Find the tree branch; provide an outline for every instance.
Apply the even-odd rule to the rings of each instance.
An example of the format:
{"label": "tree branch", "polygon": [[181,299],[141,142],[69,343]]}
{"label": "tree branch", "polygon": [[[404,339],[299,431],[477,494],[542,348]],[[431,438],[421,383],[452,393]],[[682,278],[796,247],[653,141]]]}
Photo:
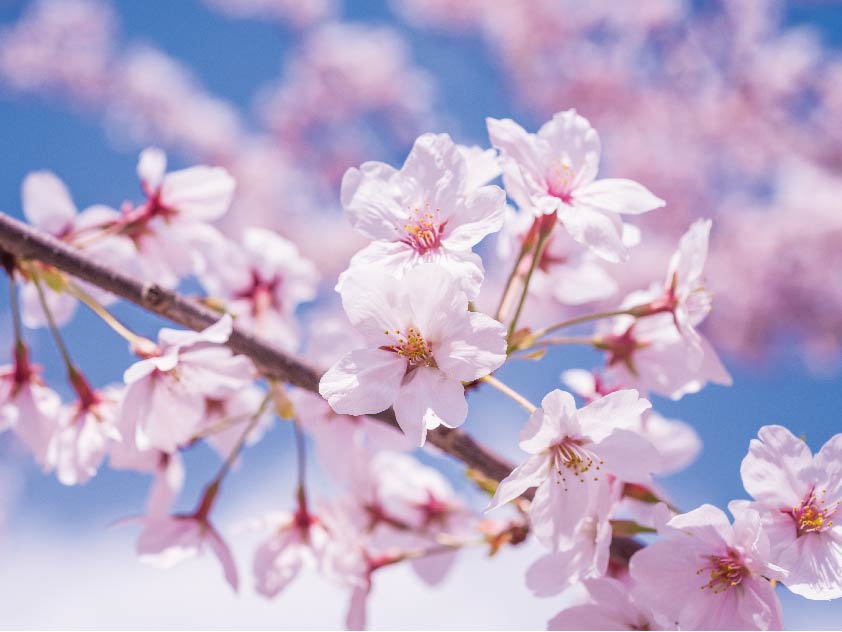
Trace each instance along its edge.
{"label": "tree branch", "polygon": [[[36,260],[59,269],[66,273],[106,290],[158,315],[193,330],[199,331],[218,321],[220,314],[196,301],[152,283],[146,283],[98,263],[67,244],[5,214],[0,213],[0,248],[18,258]],[[321,372],[314,367],[235,325],[227,345],[236,353],[248,356],[265,377],[289,383],[317,394]],[[428,433],[428,442],[490,478],[499,481],[510,473],[514,466],[480,444],[467,434],[457,429],[439,428]],[[394,427],[398,428],[393,412],[389,410],[370,416]]]}

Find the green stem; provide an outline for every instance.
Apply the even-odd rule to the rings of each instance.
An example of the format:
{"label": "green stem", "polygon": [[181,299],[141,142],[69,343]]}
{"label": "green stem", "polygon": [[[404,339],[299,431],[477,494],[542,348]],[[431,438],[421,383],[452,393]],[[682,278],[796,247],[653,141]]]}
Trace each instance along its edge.
{"label": "green stem", "polygon": [[511,339],[514,332],[526,299],[530,282],[534,272],[540,261],[544,249],[551,233],[542,231],[539,235],[529,269],[523,283],[522,292],[514,315],[508,329],[508,339]]}
{"label": "green stem", "polygon": [[145,338],[134,333],[125,326],[94,298],[79,286],[73,282],[69,280],[67,287],[68,292],[82,302],[105,322],[110,327],[119,335],[131,344],[134,349],[142,350],[156,347],[153,342]]}
{"label": "green stem", "polygon": [[297,467],[298,484],[297,485],[297,495],[300,511],[305,514],[307,513],[306,486],[306,447],[304,434],[297,419],[292,421],[294,432],[296,445]]}
{"label": "green stem", "polygon": [[9,273],[10,300],[16,348],[23,344],[23,339],[19,300],[17,286],[13,273]]}
{"label": "green stem", "polygon": [[47,302],[45,294],[39,278],[36,272],[30,266],[30,272],[32,281],[35,285],[39,298],[40,303],[47,319],[52,335],[62,357],[69,375],[73,375],[78,373],[63,340]]}
{"label": "green stem", "polygon": [[507,279],[495,316],[496,320],[500,321],[504,320],[508,310],[514,286],[514,282],[517,276],[520,265],[526,255],[528,248],[522,246]]}
{"label": "green stem", "polygon": [[551,326],[533,332],[528,336],[532,340],[536,340],[548,334],[558,330],[564,328],[586,322],[625,315],[634,315],[633,308],[628,309],[605,311],[581,316],[557,323]]}
{"label": "green stem", "polygon": [[257,411],[253,414],[249,423],[239,438],[233,449],[229,454],[213,481],[209,484],[208,488],[218,488],[242,450],[249,435],[259,421],[266,408],[271,400],[271,396],[268,392]]}

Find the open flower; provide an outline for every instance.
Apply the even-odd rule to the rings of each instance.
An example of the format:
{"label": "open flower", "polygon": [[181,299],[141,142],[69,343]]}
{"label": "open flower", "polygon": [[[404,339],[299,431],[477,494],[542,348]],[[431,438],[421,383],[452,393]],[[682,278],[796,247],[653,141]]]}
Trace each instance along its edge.
{"label": "open flower", "polygon": [[137,362],[126,370],[123,380],[127,383],[120,414],[123,418],[121,425],[134,433],[137,449],[142,450],[153,448],[170,453],[192,440],[204,421],[207,399],[221,399],[237,393],[252,381],[254,370],[250,360],[242,356],[234,356],[224,344],[230,336],[232,325],[231,317],[226,315],[220,321],[200,332],[162,329],[159,335],[160,354]]}
{"label": "open flower", "polygon": [[559,221],[576,241],[586,245],[604,259],[617,263],[627,258],[627,250],[622,239],[622,223],[619,214],[640,214],[664,206],[664,201],[656,197],[640,184],[626,179],[597,179],[601,148],[599,137],[588,121],[573,110],[558,113],[535,134],[528,133],[511,119],[486,119],[492,145],[503,151],[503,177],[507,192],[523,210],[532,210],[536,215],[556,213]]}
{"label": "open flower", "polygon": [[228,546],[205,516],[197,515],[154,516],[145,520],[143,530],[137,542],[137,552],[141,561],[156,567],[166,569],[197,556],[208,546],[221,564],[225,578],[234,590],[238,590],[238,576],[235,562]]}
{"label": "open flower", "polygon": [[569,545],[582,518],[592,510],[613,476],[624,481],[645,483],[649,481],[650,464],[656,462],[658,455],[653,445],[639,434],[623,427],[640,417],[652,405],[633,390],[621,390],[596,400],[577,411],[572,395],[560,390],[554,390],[544,397],[541,407],[533,413],[521,434],[520,448],[532,455],[499,484],[488,511],[514,499],[531,487],[538,487],[530,508],[531,520],[537,534],[545,544],[556,550]]}
{"label": "open flower", "polygon": [[500,230],[504,220],[505,194],[498,186],[477,186],[473,168],[470,173],[464,154],[448,135],[424,134],[417,139],[401,170],[379,162],[364,163],[359,169],[350,169],[343,178],[341,196],[343,206],[354,228],[375,241],[354,256],[350,265],[378,264],[399,277],[407,270],[424,262],[437,262],[448,268],[471,298],[476,297],[484,274],[481,258],[470,250],[487,235]]}
{"label": "open flower", "polygon": [[243,231],[241,243],[235,243],[223,237],[208,243],[210,247],[205,250],[206,269],[198,278],[212,297],[223,300],[227,309],[237,320],[238,324],[251,329],[262,336],[276,340],[283,348],[293,350],[298,346],[298,328],[294,312],[299,304],[314,299],[318,275],[312,263],[301,256],[295,245],[271,230],[251,227]]}
{"label": "open flower", "polygon": [[749,506],[759,511],[772,546],[772,561],[790,574],[781,581],[792,591],[809,599],[836,599],[842,597],[842,434],[834,435],[814,457],[806,443],[781,426],[764,426],[750,444],[749,452],[742,462],[741,473],[745,490],[756,500]]}
{"label": "open flower", "polygon": [[782,628],[781,608],[773,587],[766,578],[780,579],[780,570],[769,564],[769,542],[762,531],[758,513],[749,511],[735,512],[736,521],[732,525],[723,511],[711,505],[704,505],[692,511],[672,518],[662,530],[665,539],[648,546],[635,553],[630,562],[630,573],[639,588],[642,603],[677,623],[680,629],[743,630],[773,630]]}
{"label": "open flower", "polygon": [[350,352],[330,369],[321,379],[319,391],[336,412],[351,415],[378,413],[393,405],[397,422],[408,437],[418,445],[423,445],[427,431],[442,424],[452,427],[462,425],[467,415],[467,406],[462,383],[479,379],[499,367],[505,360],[505,330],[500,323],[483,314],[468,311],[468,299],[458,283],[445,268],[437,264],[429,264],[409,269],[402,281],[374,267],[356,268],[348,275],[341,289],[343,306],[351,322],[366,339],[367,347]]}

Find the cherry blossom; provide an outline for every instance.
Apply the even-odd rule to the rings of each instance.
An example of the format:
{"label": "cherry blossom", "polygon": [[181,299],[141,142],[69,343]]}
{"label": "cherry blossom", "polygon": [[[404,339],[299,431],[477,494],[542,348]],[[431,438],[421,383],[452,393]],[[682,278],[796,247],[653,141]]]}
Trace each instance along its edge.
{"label": "cherry blossom", "polygon": [[535,134],[528,133],[511,119],[487,119],[489,136],[493,145],[502,151],[504,181],[507,192],[522,209],[539,215],[556,213],[559,220],[574,240],[586,245],[602,258],[615,262],[627,259],[627,250],[622,240],[622,223],[618,214],[641,214],[663,206],[665,202],[653,195],[642,185],[627,179],[596,179],[601,149],[599,137],[588,121],[573,110],[558,113]]}
{"label": "cherry blossom", "polygon": [[204,515],[174,515],[173,516],[151,517],[144,522],[144,527],[137,543],[137,552],[141,561],[156,567],[166,569],[197,556],[208,546],[221,565],[226,580],[235,591],[238,589],[238,576],[235,562],[228,546]]}
{"label": "cherry blossom", "polygon": [[252,381],[254,370],[250,360],[240,356],[234,356],[223,344],[230,336],[232,324],[230,316],[225,316],[217,323],[198,333],[165,329],[159,333],[160,354],[139,361],[126,370],[124,377],[127,386],[124,396],[121,411],[125,426],[133,433],[139,450],[155,448],[170,453],[192,440],[205,421],[205,404],[207,399],[221,399],[232,395]]}
{"label": "cherry blossom", "polygon": [[532,455],[499,484],[488,510],[494,509],[516,498],[531,487],[537,487],[530,511],[533,525],[544,543],[556,551],[570,542],[582,516],[593,508],[613,476],[625,481],[646,483],[649,479],[650,464],[656,461],[657,453],[653,445],[639,434],[624,428],[621,420],[637,420],[651,405],[633,390],[621,390],[594,401],[578,410],[571,394],[555,389],[543,398],[541,407],[532,414],[521,434],[520,448]]}
{"label": "cherry blossom", "polygon": [[318,519],[301,506],[295,513],[272,514],[263,521],[272,531],[271,535],[260,545],[255,553],[253,567],[257,591],[266,597],[276,597],[305,568],[312,568],[318,565],[329,535]]}
{"label": "cherry blossom", "polygon": [[781,580],[791,591],[810,599],[836,599],[842,597],[842,525],[837,515],[842,509],[842,434],[833,435],[815,456],[804,442],[782,426],[763,426],[750,444],[749,451],[742,463],[741,474],[745,489],[756,501],[747,505],[761,513],[764,531],[772,544],[771,560],[789,573]]}
{"label": "cherry blossom", "polygon": [[[79,213],[65,184],[54,173],[47,171],[30,172],[23,181],[21,196],[24,216],[34,226],[44,230],[59,239],[71,242],[102,262],[128,272],[136,271],[133,259],[136,253],[130,240],[120,235],[99,235],[92,240],[88,231],[118,217],[118,212],[104,205],[94,205]],[[50,283],[42,283],[42,290],[54,321],[59,325],[67,323],[73,315],[76,305],[76,299],[66,292],[56,288]],[[25,325],[33,328],[47,326],[47,321],[35,283],[23,283],[21,292],[22,318]],[[112,295],[86,283],[78,282],[81,287],[105,305],[115,300]],[[46,268],[43,272],[48,275],[56,273]]]}
{"label": "cherry blossom", "polygon": [[562,610],[548,622],[548,630],[657,630],[676,629],[675,626],[667,626],[663,617],[658,617],[648,608],[640,604],[635,597],[635,591],[617,580],[606,577],[582,581],[583,593],[574,597],[573,603]]}
{"label": "cherry blossom", "polygon": [[351,267],[374,263],[399,276],[423,262],[437,262],[451,271],[471,298],[475,297],[483,280],[484,270],[481,259],[470,250],[489,234],[499,231],[504,220],[505,196],[498,186],[477,186],[469,179],[468,162],[447,134],[427,134],[419,137],[401,169],[397,170],[383,163],[369,162],[348,171],[343,179],[341,196],[343,206],[352,226],[374,242],[352,258]]}
{"label": "cherry blossom", "polygon": [[468,299],[448,270],[436,263],[410,268],[401,281],[377,268],[358,268],[347,276],[341,290],[344,309],[352,323],[366,339],[367,347],[350,352],[322,377],[319,391],[337,413],[353,415],[377,413],[393,405],[398,423],[406,435],[419,446],[424,444],[427,430],[443,424],[450,427],[460,426],[468,415],[462,382],[479,379],[501,365],[505,359],[505,332],[503,326],[486,315],[467,311]]}
{"label": "cherry blossom", "polygon": [[95,392],[88,387],[80,393],[79,401],[62,407],[59,413],[58,425],[50,441],[47,459],[55,469],[59,481],[67,486],[86,483],[95,475],[106,455],[110,442],[121,441],[122,437],[115,424],[121,393],[120,388],[111,388]]}
{"label": "cherry blossom", "polygon": [[641,549],[632,557],[630,566],[631,576],[639,588],[640,602],[678,624],[681,629],[782,629],[781,606],[768,579],[780,579],[782,572],[769,563],[769,541],[761,526],[759,515],[755,512],[736,512],[733,526],[721,510],[710,505],[704,505],[692,511],[672,518],[661,532],[665,539]]}
{"label": "cherry blossom", "polygon": [[315,297],[318,276],[312,263],[302,257],[295,245],[274,232],[266,229],[250,227],[244,230],[240,244],[223,239],[209,241],[207,248],[202,248],[206,264],[205,270],[199,278],[211,296],[224,302],[227,310],[240,324],[253,330],[261,335],[275,339],[282,347],[293,350],[297,348],[299,335],[295,315],[298,305]]}
{"label": "cherry blossom", "polygon": [[56,427],[61,403],[59,395],[41,381],[39,376],[40,368],[30,364],[27,349],[24,345],[16,345],[14,366],[0,369],[0,428],[11,428],[15,435],[26,447],[36,462],[47,472],[50,468],[48,456],[51,437]]}

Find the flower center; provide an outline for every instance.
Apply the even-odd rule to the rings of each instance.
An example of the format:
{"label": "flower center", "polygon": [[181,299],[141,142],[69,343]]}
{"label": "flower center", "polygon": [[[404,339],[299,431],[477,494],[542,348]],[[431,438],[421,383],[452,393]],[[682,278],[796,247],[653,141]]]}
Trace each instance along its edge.
{"label": "flower center", "polygon": [[413,327],[409,327],[404,334],[398,328],[392,331],[386,330],[385,334],[395,336],[397,340],[396,344],[382,346],[381,349],[394,352],[403,357],[408,361],[411,366],[423,366],[434,367],[436,366],[431,343],[425,340],[421,332]]}
{"label": "flower center", "polygon": [[702,590],[709,590],[716,594],[720,594],[735,586],[739,585],[745,577],[749,575],[749,571],[745,566],[739,553],[730,548],[724,556],[713,555],[707,556],[708,564],[697,570],[696,575],[702,575],[709,572],[709,580],[699,588]]}
{"label": "flower center", "polygon": [[[585,483],[585,474],[592,469],[599,471],[604,462],[596,459],[595,455],[583,447],[580,440],[565,438],[562,442],[554,446],[552,455],[553,461],[553,468],[557,476],[556,483],[563,485],[564,489],[567,490],[567,476],[571,475],[581,483]],[[598,480],[598,474],[593,480]]]}
{"label": "flower center", "polygon": [[572,168],[566,158],[557,160],[547,175],[547,185],[549,194],[560,199],[566,204],[570,204],[573,198],[572,194],[576,175],[576,171]]}
{"label": "flower center", "polygon": [[417,206],[411,211],[409,221],[404,225],[405,237],[399,241],[407,244],[420,254],[424,254],[441,246],[441,237],[447,222],[441,222],[439,207],[432,210],[426,204],[424,212]]}
{"label": "flower center", "polygon": [[808,533],[820,533],[832,527],[833,522],[830,518],[835,514],[840,505],[839,501],[828,506],[824,496],[827,490],[821,489],[821,497],[816,496],[815,490],[810,491],[798,507],[792,507],[791,514],[797,525],[798,537]]}

